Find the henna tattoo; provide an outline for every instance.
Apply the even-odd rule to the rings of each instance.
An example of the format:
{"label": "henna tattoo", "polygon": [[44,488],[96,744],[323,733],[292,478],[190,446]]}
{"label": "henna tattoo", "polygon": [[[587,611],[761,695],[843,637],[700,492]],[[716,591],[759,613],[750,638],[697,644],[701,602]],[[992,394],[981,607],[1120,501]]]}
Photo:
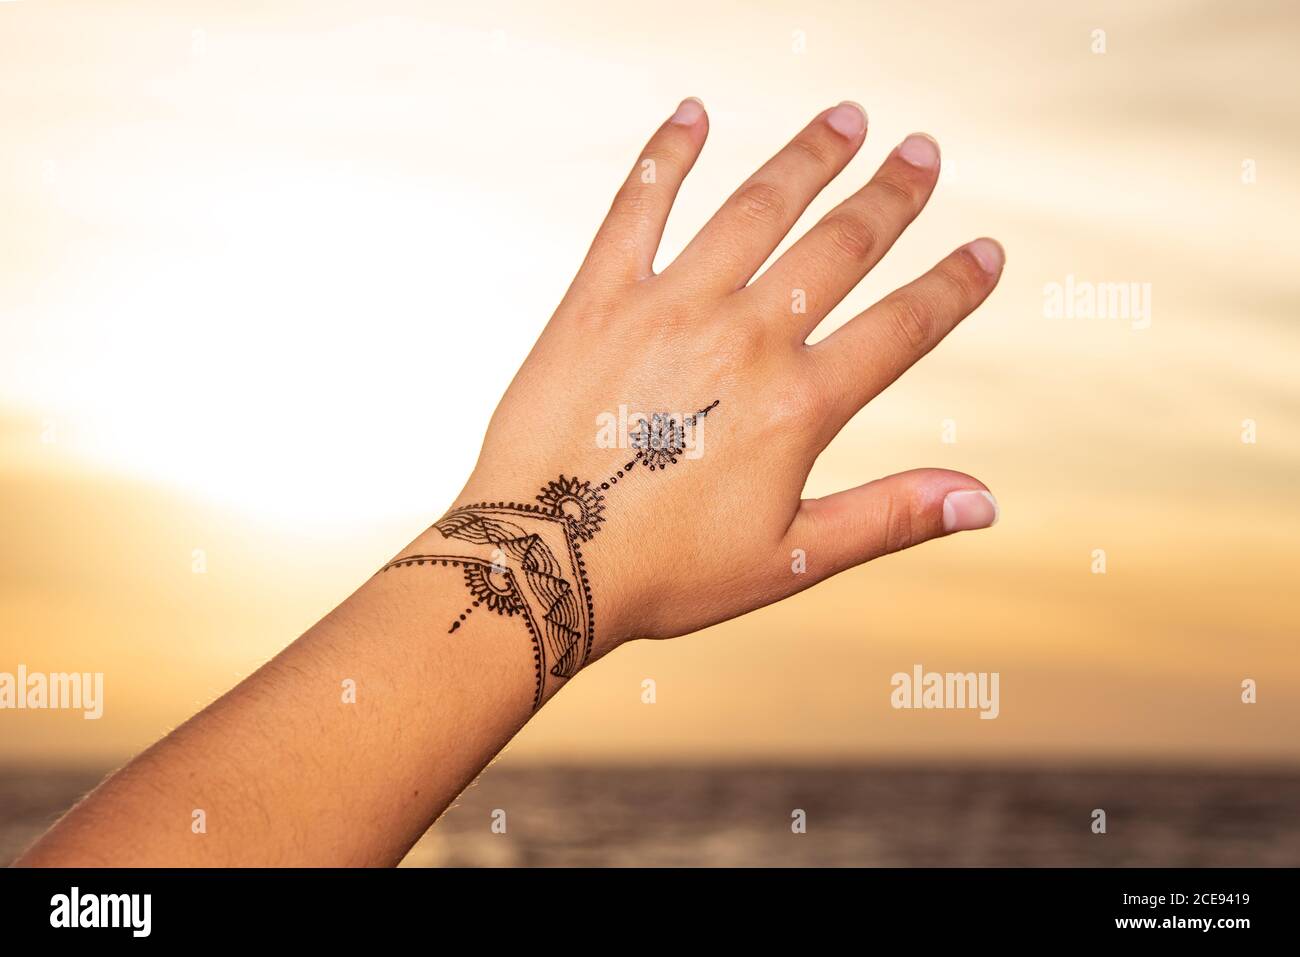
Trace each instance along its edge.
{"label": "henna tattoo", "polygon": [[448,634],[455,634],[477,608],[522,620],[532,642],[535,677],[534,710],[544,702],[549,678],[562,682],[573,676],[589,658],[595,635],[594,603],[581,546],[599,532],[606,506],[604,493],[641,463],[651,471],[666,469],[685,451],[685,427],[695,425],[719,405],[718,400],[678,422],[666,414],[655,413],[650,419],[641,419],[629,442],[637,451],[631,460],[600,484],[562,475],[546,484],[535,497],[536,504],[504,501],[476,503],[455,508],[433,525],[447,545],[440,553],[405,555],[383,566],[381,574],[392,569],[424,566],[461,568],[471,602],[449,626]]}
{"label": "henna tattoo", "polygon": [[685,452],[685,427],[695,425],[720,404],[718,399],[710,405],[683,419],[682,423],[678,423],[665,413],[653,413],[649,419],[643,417],[629,439],[630,445],[638,450],[633,458],[614,474],[601,483],[600,488],[606,491],[639,463],[643,463],[652,471],[665,468],[670,464],[676,464],[678,456]]}
{"label": "henna tattoo", "polygon": [[558,481],[551,481],[535,499],[551,512],[565,519],[572,534],[582,541],[589,541],[599,529],[599,523],[603,522],[604,500],[600,492],[592,488],[591,483],[574,478],[569,481],[562,474]]}
{"label": "henna tattoo", "polygon": [[502,568],[498,566],[488,566],[472,565],[465,568],[466,585],[474,599],[473,608],[485,603],[489,610],[507,616],[512,616],[520,611],[520,606],[512,585]]}

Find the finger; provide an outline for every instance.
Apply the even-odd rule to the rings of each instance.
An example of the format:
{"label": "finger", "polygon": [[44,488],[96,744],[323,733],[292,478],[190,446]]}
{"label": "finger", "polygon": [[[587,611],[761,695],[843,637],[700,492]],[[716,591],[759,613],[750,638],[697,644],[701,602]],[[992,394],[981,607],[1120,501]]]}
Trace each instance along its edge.
{"label": "finger", "polygon": [[801,342],[880,260],[926,204],[937,181],[940,159],[936,142],[924,134],[912,134],[893,151],[867,185],[831,211],[791,247],[755,282],[752,293],[782,304],[770,314],[789,318],[792,299],[800,301],[802,310],[793,315],[793,330]]}
{"label": "finger", "polygon": [[696,276],[698,287],[724,294],[744,285],[770,255],[815,196],[842,170],[864,141],[867,118],[860,105],[846,102],[823,112],[741,186],[715,214],[668,269]]}
{"label": "finger", "polygon": [[834,391],[828,425],[838,428],[932,348],[985,299],[998,282],[1004,261],[1003,249],[994,239],[981,238],[961,247],[915,281],[895,291],[810,348],[807,354],[818,368],[818,374]]}
{"label": "finger", "polygon": [[793,592],[853,566],[954,532],[990,527],[1000,517],[997,502],[981,481],[959,472],[937,469],[918,469],[890,476],[821,498],[803,501],[785,537],[783,555],[802,548],[808,581],[791,582]]}
{"label": "finger", "polygon": [[688,97],[650,139],[629,176],[618,192],[588,254],[584,270],[614,280],[639,280],[652,274],[654,260],[670,210],[684,179],[696,161],[707,135],[709,124],[704,108],[698,99]]}

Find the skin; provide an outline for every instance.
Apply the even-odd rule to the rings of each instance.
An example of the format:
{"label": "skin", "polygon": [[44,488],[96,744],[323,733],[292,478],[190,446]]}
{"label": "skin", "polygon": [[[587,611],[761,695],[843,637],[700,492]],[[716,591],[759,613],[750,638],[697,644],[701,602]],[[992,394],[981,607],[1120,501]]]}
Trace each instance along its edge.
{"label": "skin", "polygon": [[[699,101],[688,99],[653,135],[615,199],[577,276],[494,413],[476,466],[453,507],[488,501],[532,502],[540,486],[559,475],[604,479],[630,454],[600,446],[593,423],[617,407],[688,414],[718,401],[704,422],[702,454],[655,473],[644,469],[608,491],[601,532],[583,545],[597,624],[589,664],[631,639],[680,636],[787,597],[847,568],[949,533],[993,524],[997,508],[982,482],[961,473],[930,468],[904,472],[812,501],[800,497],[815,458],[855,413],[935,345],[991,292],[1002,269],[1002,248],[987,238],[967,244],[812,347],[804,339],[877,262],[926,203],[938,175],[938,148],[927,137],[911,137],[893,151],[869,182],[825,216],[756,279],[755,275],[816,194],[842,170],[865,140],[866,116],[852,103],[824,111],[729,197],[678,258],[657,275],[651,266],[675,195],[703,146],[709,122]],[[422,567],[379,573],[265,666],[116,773],[58,822],[18,862],[23,865],[395,865],[426,829],[534,713],[535,665],[520,619],[481,611],[455,635],[443,633],[467,604],[460,572]],[[416,538],[400,555],[435,553],[448,539],[434,528]],[[790,570],[795,549],[806,555],[806,573]],[[803,290],[807,311],[793,311],[794,290]],[[345,681],[355,682],[356,702],[342,700]]]}

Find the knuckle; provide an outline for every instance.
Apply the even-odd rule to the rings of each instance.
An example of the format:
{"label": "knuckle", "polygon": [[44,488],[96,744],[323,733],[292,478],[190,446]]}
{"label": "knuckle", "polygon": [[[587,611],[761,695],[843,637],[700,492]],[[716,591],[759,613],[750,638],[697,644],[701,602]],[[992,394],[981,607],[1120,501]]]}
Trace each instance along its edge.
{"label": "knuckle", "polygon": [[615,283],[587,280],[574,287],[567,297],[562,311],[557,311],[547,331],[553,326],[557,328],[571,327],[591,331],[605,330],[612,318],[617,316],[624,297],[622,288]]}
{"label": "knuckle", "polygon": [[746,184],[737,191],[734,202],[735,207],[745,219],[761,224],[775,224],[783,221],[786,213],[787,202],[781,191],[776,187],[768,183],[755,181]]}
{"label": "knuckle", "polygon": [[856,213],[840,212],[829,217],[825,223],[827,238],[838,255],[854,262],[862,262],[870,259],[878,244],[878,239],[874,228],[866,217]]}
{"label": "knuckle", "polygon": [[948,297],[963,303],[976,301],[981,295],[985,279],[982,272],[969,256],[959,255],[949,258],[936,272]]}
{"label": "knuckle", "polygon": [[918,193],[912,181],[907,178],[888,173],[880,173],[873,182],[874,191],[880,195],[889,205],[911,208],[917,205],[918,199]]}
{"label": "knuckle", "polygon": [[701,326],[698,321],[692,322],[687,329],[704,349],[704,366],[712,375],[727,378],[732,376],[749,374],[756,365],[760,364],[769,348],[768,338],[761,323],[752,321],[743,316],[731,316],[729,321]]}
{"label": "knuckle", "polygon": [[638,168],[647,160],[652,161],[656,167],[665,171],[677,168],[681,163],[681,155],[679,151],[672,148],[665,144],[650,144],[642,153],[637,164]]}
{"label": "knuckle", "polygon": [[619,192],[613,210],[615,217],[636,221],[642,220],[649,217],[653,213],[656,206],[656,201],[649,189],[645,185],[638,182],[629,182]]}
{"label": "knuckle", "polygon": [[833,165],[833,154],[824,142],[810,135],[802,135],[791,142],[791,149],[803,157],[812,161],[819,166],[826,167]]}
{"label": "knuckle", "polygon": [[883,540],[881,544],[883,553],[888,554],[908,548],[914,541],[914,529],[915,525],[913,513],[909,503],[901,500],[896,496],[890,496],[882,529]]}
{"label": "knuckle", "polygon": [[913,296],[902,296],[892,305],[892,327],[901,346],[908,351],[915,351],[927,348],[931,342],[933,325],[929,310],[922,301]]}
{"label": "knuckle", "polygon": [[649,295],[645,316],[646,321],[637,335],[656,335],[661,332],[675,342],[690,335],[693,329],[698,335],[702,304],[687,290],[672,287],[671,282],[665,284],[663,275],[651,278],[647,291]]}

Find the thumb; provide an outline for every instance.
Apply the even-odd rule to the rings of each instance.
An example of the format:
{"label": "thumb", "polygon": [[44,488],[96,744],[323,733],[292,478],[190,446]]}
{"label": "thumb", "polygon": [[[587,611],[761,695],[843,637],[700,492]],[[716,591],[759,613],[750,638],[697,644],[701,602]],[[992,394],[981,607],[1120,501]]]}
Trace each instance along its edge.
{"label": "thumb", "polygon": [[803,501],[786,535],[786,549],[801,548],[809,558],[808,575],[799,582],[800,589],[867,561],[953,532],[991,527],[998,519],[999,509],[995,499],[982,482],[964,473],[939,469],[918,469],[896,474],[821,498]]}

